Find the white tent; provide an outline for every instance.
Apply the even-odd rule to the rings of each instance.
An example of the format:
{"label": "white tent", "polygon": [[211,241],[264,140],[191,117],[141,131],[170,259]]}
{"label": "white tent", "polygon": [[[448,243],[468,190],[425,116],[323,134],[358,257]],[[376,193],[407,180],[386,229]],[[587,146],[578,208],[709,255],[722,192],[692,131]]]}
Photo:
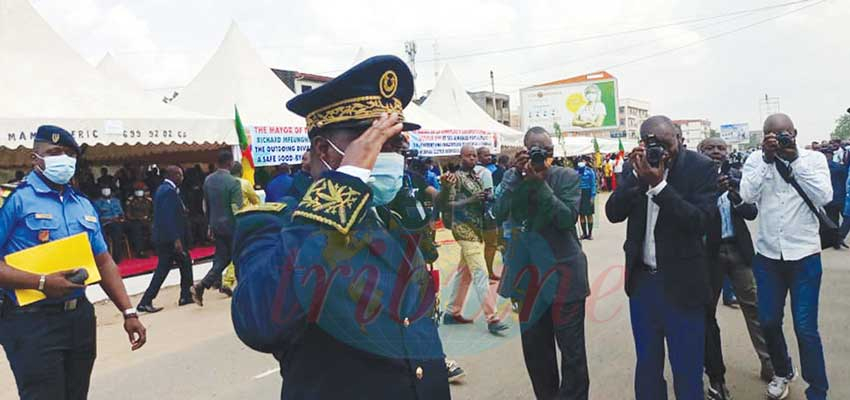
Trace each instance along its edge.
{"label": "white tent", "polygon": [[172,104],[185,109],[217,116],[234,116],[234,106],[238,107],[240,117],[245,125],[263,125],[296,128],[300,130],[304,128],[305,122],[303,118],[287,110],[285,104],[294,95],[263,62],[260,56],[234,22],[233,22],[216,52],[190,84],[182,90]]}
{"label": "white tent", "polygon": [[119,85],[124,89],[139,92],[144,92],[144,88],[137,80],[130,76],[126,69],[120,65],[114,57],[109,53],[107,53],[96,66],[96,69],[111,83]]}
{"label": "white tent", "polygon": [[454,125],[458,128],[466,130],[478,130],[497,135],[499,145],[517,147],[522,146],[523,134],[494,120],[471,99],[448,65],[444,69],[431,93],[422,106],[425,110]]}
{"label": "white tent", "polygon": [[[555,149],[555,157],[570,157],[595,153],[593,138],[589,137],[573,137],[553,138],[553,142]],[[600,149],[600,153],[604,154],[617,153],[619,150],[619,143],[618,139],[598,138],[597,141]],[[630,151],[637,145],[637,141],[633,140],[622,140],[623,147],[626,152]]]}
{"label": "white tent", "polygon": [[[148,146],[146,152],[161,150],[167,152],[172,144],[199,144],[232,143],[236,140],[231,120],[186,112],[154,101],[105,78],[62,40],[26,0],[0,0],[0,79],[0,165],[26,165],[28,158],[26,152],[14,150],[23,147],[31,147],[36,128],[43,124],[55,124],[68,129],[80,143],[95,146],[86,156],[93,160],[126,157],[142,145]],[[110,148],[105,152],[97,153],[105,148]]]}

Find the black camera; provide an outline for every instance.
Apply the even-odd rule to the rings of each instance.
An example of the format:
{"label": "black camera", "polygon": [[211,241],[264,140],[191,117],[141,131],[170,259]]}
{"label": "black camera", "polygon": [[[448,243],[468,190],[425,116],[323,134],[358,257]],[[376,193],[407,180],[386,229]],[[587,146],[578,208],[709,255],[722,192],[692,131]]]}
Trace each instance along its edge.
{"label": "black camera", "polygon": [[529,153],[530,161],[533,166],[543,166],[548,154],[546,150],[537,146],[535,146],[530,149]]}
{"label": "black camera", "polygon": [[794,145],[794,138],[792,134],[786,131],[778,132],[776,136],[779,146],[784,148],[793,147]]}
{"label": "black camera", "polygon": [[401,153],[405,159],[410,159],[415,158],[419,156],[419,152],[418,149],[409,149],[401,152]]}
{"label": "black camera", "polygon": [[722,162],[720,170],[720,174],[723,175],[729,175],[729,171],[731,170],[731,164],[728,159]]}
{"label": "black camera", "polygon": [[645,139],[646,159],[649,165],[653,167],[658,167],[666,151],[664,147],[660,141],[654,135],[650,135]]}

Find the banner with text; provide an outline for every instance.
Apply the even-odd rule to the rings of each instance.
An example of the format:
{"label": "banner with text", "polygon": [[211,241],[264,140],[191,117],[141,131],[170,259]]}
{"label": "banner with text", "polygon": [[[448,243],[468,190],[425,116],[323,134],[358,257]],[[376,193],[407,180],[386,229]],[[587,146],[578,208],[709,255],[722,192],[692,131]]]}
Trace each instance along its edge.
{"label": "banner with text", "polygon": [[257,126],[245,127],[250,136],[252,154],[255,167],[272,166],[283,164],[300,164],[303,154],[310,148],[310,141],[305,127]]}
{"label": "banner with text", "polygon": [[459,155],[462,147],[468,144],[474,146],[476,149],[480,147],[488,147],[494,153],[499,153],[499,148],[496,134],[491,133],[481,130],[460,130],[434,131],[420,130],[410,134],[410,148],[418,150],[420,156],[430,157]]}

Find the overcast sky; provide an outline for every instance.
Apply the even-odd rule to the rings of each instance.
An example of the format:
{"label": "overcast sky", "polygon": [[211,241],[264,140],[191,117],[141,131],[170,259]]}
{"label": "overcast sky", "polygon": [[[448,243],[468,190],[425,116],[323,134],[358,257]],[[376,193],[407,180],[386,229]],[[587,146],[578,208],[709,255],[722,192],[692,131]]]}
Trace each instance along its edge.
{"label": "overcast sky", "polygon": [[145,88],[164,91],[186,85],[214,52],[232,20],[237,22],[270,67],[333,75],[350,66],[361,46],[371,53],[391,53],[404,56],[404,40],[417,41],[418,91],[433,87],[435,71],[449,63],[468,90],[489,90],[489,70],[495,73],[497,91],[511,94],[512,108],[519,108],[519,88],[605,69],[618,78],[620,96],[651,101],[652,113],[663,113],[675,119],[708,118],[716,129],[720,124],[746,122],[753,128],[761,127],[760,99],[766,94],[780,99],[781,111],[791,114],[804,140],[827,137],[837,119],[850,104],[850,0],[815,0],[748,13],[732,13],[782,4],[793,0],[642,1],[608,0],[567,1],[545,0],[441,0],[419,1],[387,0],[355,1],[334,0],[286,1],[260,0],[32,0],[36,8],[70,45],[94,65],[108,50]]}

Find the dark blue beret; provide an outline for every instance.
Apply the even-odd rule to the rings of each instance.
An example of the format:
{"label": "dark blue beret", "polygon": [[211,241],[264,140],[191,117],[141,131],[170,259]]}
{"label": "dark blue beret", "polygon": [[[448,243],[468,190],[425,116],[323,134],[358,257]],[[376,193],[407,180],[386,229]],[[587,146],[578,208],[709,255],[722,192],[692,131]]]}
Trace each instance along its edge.
{"label": "dark blue beret", "polygon": [[49,125],[43,125],[38,128],[34,141],[48,143],[73,149],[77,155],[80,153],[80,147],[70,132],[60,127]]}
{"label": "dark blue beret", "polygon": [[[287,102],[287,108],[297,114],[306,118],[307,130],[312,132],[315,128],[363,126],[367,122],[377,118],[383,113],[397,113],[403,118],[403,110],[411,101],[414,90],[413,76],[406,63],[398,57],[390,55],[383,55],[369,58],[346,71],[334,79],[317,88],[297,96]],[[404,131],[417,130],[421,126],[408,122],[404,122]]]}

